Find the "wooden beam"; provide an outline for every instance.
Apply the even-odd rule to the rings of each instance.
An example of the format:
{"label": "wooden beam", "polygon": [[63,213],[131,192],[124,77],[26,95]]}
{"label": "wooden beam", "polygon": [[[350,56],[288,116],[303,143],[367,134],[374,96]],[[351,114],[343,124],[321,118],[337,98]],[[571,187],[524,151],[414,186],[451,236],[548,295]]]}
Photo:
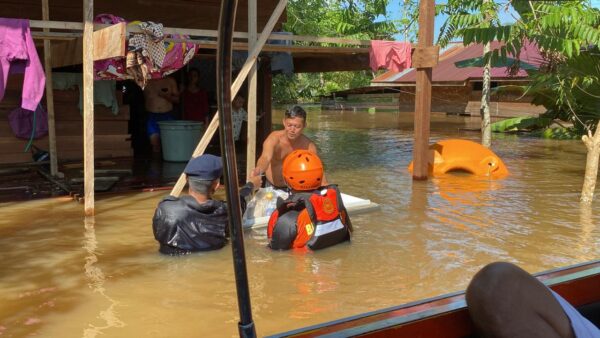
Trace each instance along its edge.
{"label": "wooden beam", "polygon": [[263,57],[261,62],[260,73],[261,83],[259,87],[262,89],[262,107],[261,112],[264,114],[259,123],[260,136],[258,145],[262,151],[262,145],[264,141],[272,131],[272,74],[270,64],[270,57]]}
{"label": "wooden beam", "polygon": [[412,55],[411,59],[413,68],[432,68],[438,64],[439,54],[439,46],[431,46],[420,48],[422,47],[414,48],[412,51]]}
{"label": "wooden beam", "polygon": [[83,18],[84,22],[83,41],[83,54],[82,58],[83,62],[83,101],[84,115],[83,120],[84,164],[84,211],[86,216],[92,216],[95,214],[94,177],[94,101],[93,97],[94,85],[94,71],[93,58],[94,54],[93,21],[93,0],[83,0]]}
{"label": "wooden beam", "polygon": [[[353,45],[370,46],[370,40],[360,40],[335,37],[324,37],[297,35],[281,34],[276,32],[269,35],[268,39],[273,40],[284,40],[325,43],[349,44]],[[30,20],[30,27],[35,28],[40,28],[77,30],[82,31],[83,25],[78,22],[50,21],[36,20]],[[208,37],[213,38],[217,37],[217,30],[164,27],[164,34],[173,34]],[[241,39],[248,39],[248,33],[242,32],[234,32],[234,38]],[[127,28],[127,33],[142,33],[139,27],[132,26]],[[100,29],[109,26],[108,24],[94,24],[95,29]]]}
{"label": "wooden beam", "polygon": [[[46,102],[48,117],[49,154],[50,158],[50,172],[51,176],[57,176],[58,172],[58,168],[56,140],[55,113],[54,108],[53,86],[52,77],[52,69],[51,44],[49,40],[44,40],[44,64],[46,80],[45,86],[46,94]],[[49,20],[49,11],[48,0],[42,0],[42,16],[44,20]],[[48,29],[44,29],[45,32],[48,32]]]}
{"label": "wooden beam", "polygon": [[326,54],[306,56],[299,54],[293,55],[294,73],[305,73],[331,71],[349,71],[368,70],[370,69],[368,53],[363,53],[361,54]]}
{"label": "wooden beam", "polygon": [[[413,179],[418,180],[428,179],[428,163],[430,123],[431,97],[431,87],[432,69],[428,67],[426,68],[417,68],[416,81],[415,113],[414,124],[414,134],[413,157],[414,168],[413,171]],[[427,48],[433,45],[435,8],[435,0],[420,0],[419,7],[419,22],[418,35],[419,37],[418,48],[423,49]]]}
{"label": "wooden beam", "polygon": [[[320,37],[300,35],[281,34],[276,32],[269,35],[269,39],[276,40],[287,40],[313,42],[330,43],[353,44],[366,46],[370,46],[370,40],[361,40],[333,37]],[[35,28],[65,29],[74,30],[83,30],[83,25],[78,22],[55,21],[39,20],[30,20],[30,27]],[[164,27],[164,33],[167,34],[193,35],[198,36],[203,36],[217,38],[217,30]],[[249,34],[245,32],[234,32],[234,38],[247,39]],[[140,33],[142,32],[137,26],[128,27],[128,32],[135,32]],[[93,24],[96,29],[110,26],[107,24]]]}
{"label": "wooden beam", "polygon": [[[332,53],[347,54],[368,53],[370,48],[346,47],[334,47],[312,46],[281,45],[268,45],[268,44],[263,47],[262,51],[269,52],[273,51],[277,52],[306,53]],[[198,48],[209,49],[216,49],[217,45],[216,42],[210,41],[199,41],[179,39],[166,39],[167,41],[186,42],[197,43]],[[248,44],[241,42],[233,42],[233,50],[249,50]]]}
{"label": "wooden beam", "polygon": [[[246,179],[248,179],[255,165],[256,151],[256,142],[257,98],[257,66],[255,61],[248,75],[248,94],[247,103],[248,111],[247,126],[246,169]],[[257,0],[248,0],[248,47],[254,47],[257,37]]]}
{"label": "wooden beam", "polygon": [[[279,17],[283,12],[287,4],[288,0],[280,0],[256,43],[250,52],[246,61],[232,85],[231,92],[231,97],[235,97],[247,76],[255,62],[257,57],[268,38]],[[202,138],[193,153],[192,157],[200,156],[205,150],[215,132],[218,127],[218,113],[214,115]],[[170,195],[179,196],[186,183],[186,177],[185,173],[182,173],[172,190]]]}
{"label": "wooden beam", "polygon": [[[94,45],[93,60],[101,60],[116,57],[124,57],[126,54],[126,23],[120,23],[112,25],[93,32]],[[82,64],[83,44],[83,38],[77,38],[69,41],[65,41],[54,44],[52,52],[55,56],[53,59],[53,67],[60,67],[79,64]]]}
{"label": "wooden beam", "polygon": [[320,43],[329,43],[346,44],[359,45],[369,47],[371,42],[370,40],[360,40],[344,38],[326,37],[309,36],[272,33],[269,39],[276,40],[283,40],[300,41]]}
{"label": "wooden beam", "polygon": [[82,31],[84,26],[83,23],[79,22],[55,21],[45,20],[30,20],[30,28],[45,28],[52,29],[73,30],[77,30]]}
{"label": "wooden beam", "polygon": [[82,34],[77,32],[49,32],[46,27],[43,32],[35,31],[31,32],[34,40],[64,40],[66,41],[73,40],[82,36]]}
{"label": "wooden beam", "polygon": [[124,57],[126,54],[126,23],[122,22],[110,26],[96,31],[94,31],[93,37],[94,41],[93,60],[101,60],[116,57]]}

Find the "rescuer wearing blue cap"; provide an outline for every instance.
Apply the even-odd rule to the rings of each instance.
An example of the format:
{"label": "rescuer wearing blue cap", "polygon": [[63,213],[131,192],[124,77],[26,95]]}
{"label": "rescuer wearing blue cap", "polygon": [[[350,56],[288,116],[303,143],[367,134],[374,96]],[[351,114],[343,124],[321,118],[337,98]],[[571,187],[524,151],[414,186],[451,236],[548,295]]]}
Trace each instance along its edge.
{"label": "rescuer wearing blue cap", "polygon": [[[228,234],[228,216],[225,202],[211,199],[214,193],[220,184],[220,180],[223,170],[221,158],[213,155],[205,154],[190,160],[184,171],[187,176],[188,186],[188,195],[179,198],[169,195],[160,202],[153,217],[153,229],[155,238],[160,244],[159,251],[164,254],[177,255],[188,254],[195,251],[205,251],[219,249],[226,245]],[[240,198],[243,212],[245,208],[246,197],[250,195],[260,187],[261,179],[258,175],[240,189]]]}

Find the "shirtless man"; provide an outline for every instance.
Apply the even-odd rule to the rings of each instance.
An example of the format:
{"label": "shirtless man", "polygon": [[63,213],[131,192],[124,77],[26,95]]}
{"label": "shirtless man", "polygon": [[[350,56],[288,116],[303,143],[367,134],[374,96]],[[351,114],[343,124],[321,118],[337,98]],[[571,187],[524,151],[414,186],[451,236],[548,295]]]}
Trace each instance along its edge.
{"label": "shirtless man", "polygon": [[[257,161],[255,169],[252,172],[252,176],[262,175],[264,173],[269,184],[278,189],[287,189],[285,181],[283,177],[282,170],[283,161],[288,154],[297,149],[305,149],[317,154],[317,149],[315,144],[307,137],[302,133],[306,125],[306,112],[299,106],[295,106],[291,109],[286,111],[283,121],[284,129],[277,131],[273,131],[266,139],[263,144],[263,150],[261,156]],[[323,184],[326,185],[325,177],[323,177]]]}
{"label": "shirtless man", "polygon": [[148,114],[147,127],[147,131],[154,154],[161,152],[159,121],[166,121],[175,119],[173,112],[173,104],[179,103],[179,93],[176,81],[172,77],[162,78],[163,79],[149,80],[144,90],[145,108]]}

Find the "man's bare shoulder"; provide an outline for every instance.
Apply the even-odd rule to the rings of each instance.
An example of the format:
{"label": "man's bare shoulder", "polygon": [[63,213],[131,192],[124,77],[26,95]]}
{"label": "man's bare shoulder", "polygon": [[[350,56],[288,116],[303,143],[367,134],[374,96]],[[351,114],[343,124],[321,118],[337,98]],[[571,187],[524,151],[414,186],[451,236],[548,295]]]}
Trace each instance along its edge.
{"label": "man's bare shoulder", "polygon": [[263,144],[267,145],[277,146],[275,145],[279,144],[281,136],[281,132],[279,131],[273,131],[268,135],[263,143]]}
{"label": "man's bare shoulder", "polygon": [[277,131],[273,131],[269,134],[268,138],[279,141],[281,138],[285,136],[285,131],[283,130],[275,130]]}

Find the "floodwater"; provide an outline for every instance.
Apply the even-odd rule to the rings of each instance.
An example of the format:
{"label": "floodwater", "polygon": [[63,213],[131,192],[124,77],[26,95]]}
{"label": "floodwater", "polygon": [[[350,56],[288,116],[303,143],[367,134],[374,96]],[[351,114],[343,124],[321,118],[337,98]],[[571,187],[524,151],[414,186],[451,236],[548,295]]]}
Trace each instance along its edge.
{"label": "floodwater", "polygon": [[[531,273],[600,258],[600,238],[598,198],[591,208],[581,208],[578,201],[584,173],[585,149],[581,141],[553,141],[517,136],[494,135],[493,149],[504,161],[512,174],[504,180],[490,181],[458,173],[415,183],[406,168],[411,159],[413,122],[411,114],[351,112],[310,112],[308,134],[318,143],[330,181],[339,183],[341,191],[379,203],[382,210],[353,217],[355,232],[352,242],[314,253],[274,252],[268,250],[265,230],[246,232],[245,241],[253,314],[259,336],[266,335],[463,289],[473,274],[486,263],[500,260],[516,262]],[[0,336],[12,337],[35,335],[43,337],[236,337],[238,314],[230,246],[218,251],[171,258],[158,254],[150,225],[154,208],[166,191],[113,196],[98,200],[96,217],[84,220],[81,205],[64,198],[1,204],[0,212]],[[463,117],[432,116],[431,141],[454,137],[477,140],[480,134],[461,130],[477,126],[478,121]]]}

